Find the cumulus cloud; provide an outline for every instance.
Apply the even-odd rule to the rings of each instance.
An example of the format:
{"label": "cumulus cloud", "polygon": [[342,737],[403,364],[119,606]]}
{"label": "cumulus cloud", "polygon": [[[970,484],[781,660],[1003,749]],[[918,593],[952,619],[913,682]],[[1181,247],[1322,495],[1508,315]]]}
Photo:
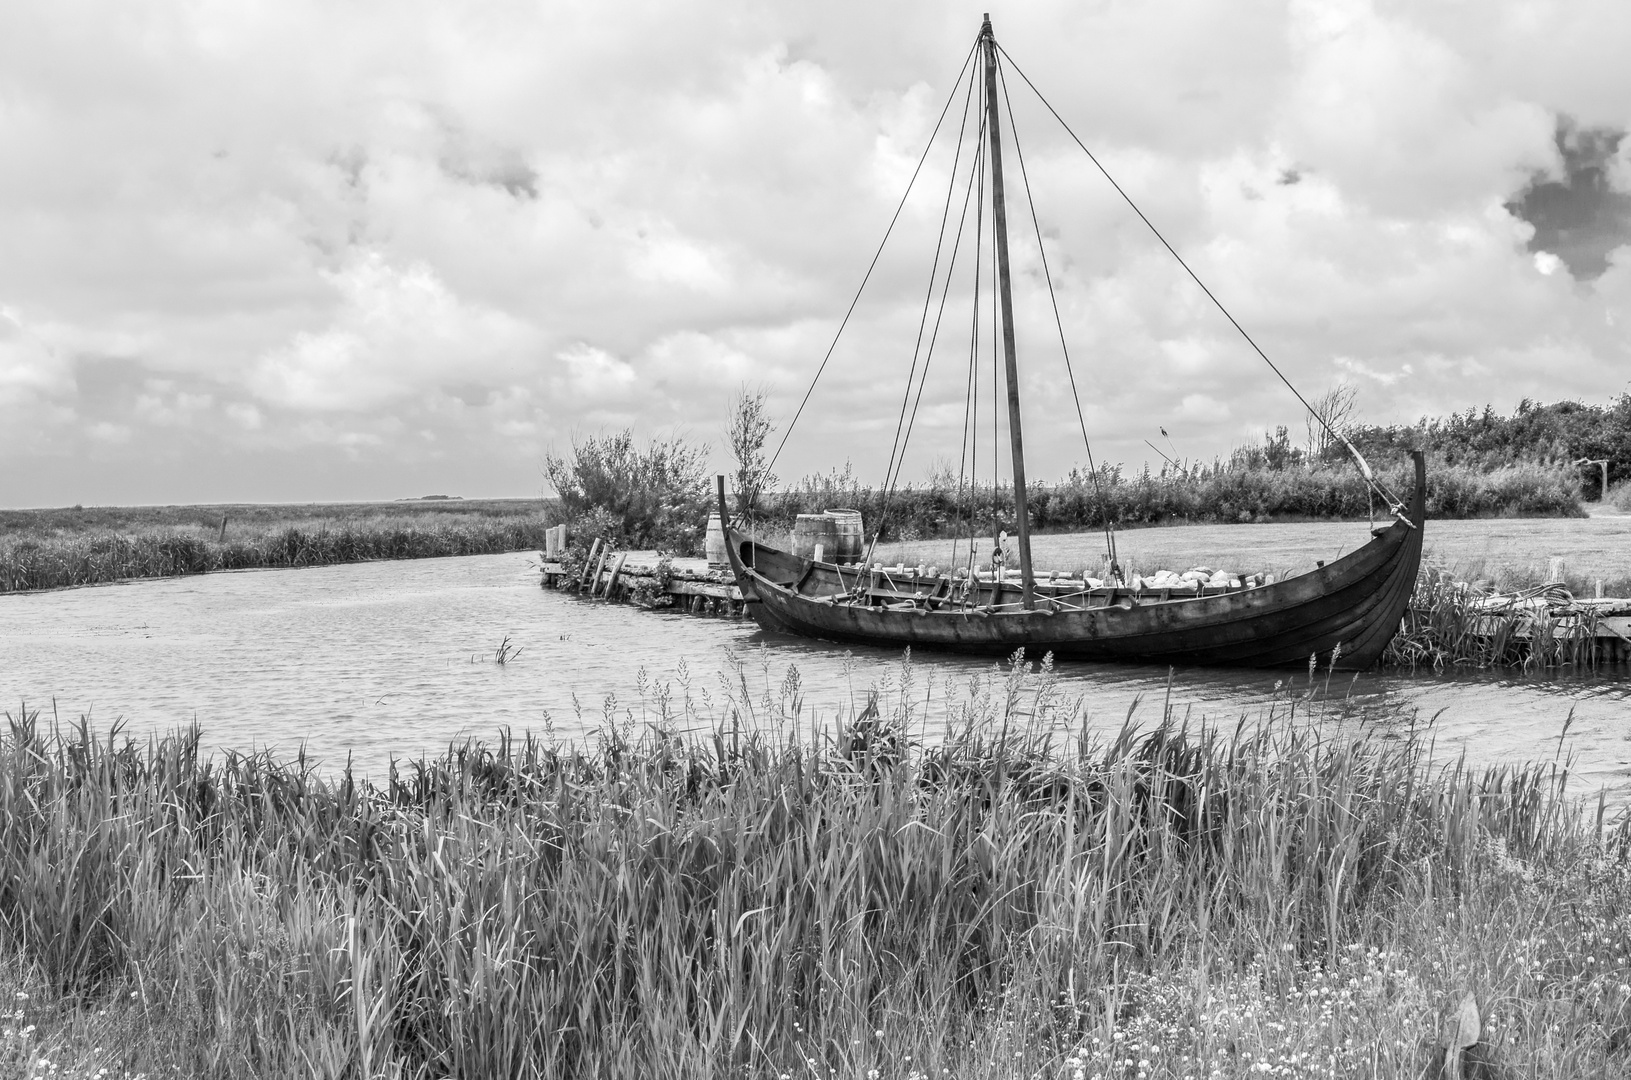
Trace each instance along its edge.
{"label": "cumulus cloud", "polygon": [[398,270],[376,252],[359,255],[343,269],[323,274],[337,292],[338,305],[325,328],[295,333],[293,340],[266,353],[251,374],[247,385],[266,402],[296,410],[369,412],[430,390],[453,378],[463,381],[499,381],[514,373],[528,352],[535,333],[525,323],[505,313],[461,300],[422,262]]}
{"label": "cumulus cloud", "polygon": [[[29,469],[0,469],[0,503],[394,496],[425,486],[477,495],[538,491],[538,457],[601,427],[717,438],[728,394],[744,381],[772,386],[772,407],[786,422],[823,357],[978,28],[967,13],[927,3],[802,8],[625,1],[476,11],[414,2],[211,7],[19,0],[0,19],[0,453],[29,455]],[[1271,357],[1309,394],[1349,378],[1366,418],[1388,422],[1471,405],[1619,392],[1628,355],[1616,316],[1631,298],[1627,224],[1631,9],[1607,0],[1558,8],[1497,1],[1469,21],[1460,7],[1366,0],[1215,3],[1162,0],[1099,9],[1053,1],[998,15],[1004,46]],[[1058,476],[1081,459],[1071,378],[1099,456],[1138,463],[1160,425],[1193,457],[1224,451],[1246,431],[1301,424],[1296,403],[1032,98],[1016,68],[1008,76],[1043,238],[1011,213],[1032,473]],[[948,145],[934,154],[777,470],[792,477],[852,458],[865,477],[880,476],[903,398],[951,158]],[[957,452],[967,380],[966,310],[939,337],[907,472]],[[1072,364],[1064,367],[1044,277],[1054,284]],[[970,293],[959,277],[948,311]]]}
{"label": "cumulus cloud", "polygon": [[14,406],[32,403],[43,397],[68,391],[72,385],[69,366],[64,356],[24,324],[19,314],[0,306],[0,405]]}

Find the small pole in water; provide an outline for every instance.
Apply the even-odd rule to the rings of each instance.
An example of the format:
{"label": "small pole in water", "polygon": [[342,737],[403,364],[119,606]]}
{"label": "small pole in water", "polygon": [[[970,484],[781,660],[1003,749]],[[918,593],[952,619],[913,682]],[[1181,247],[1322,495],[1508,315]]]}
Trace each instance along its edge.
{"label": "small pole in water", "polygon": [[218,542],[224,543],[227,528],[228,518],[226,514],[222,514],[219,532],[219,538]]}

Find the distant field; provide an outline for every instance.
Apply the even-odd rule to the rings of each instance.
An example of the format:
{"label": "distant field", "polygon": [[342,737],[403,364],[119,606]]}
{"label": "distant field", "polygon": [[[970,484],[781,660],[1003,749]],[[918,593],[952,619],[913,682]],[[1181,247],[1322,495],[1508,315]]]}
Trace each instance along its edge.
{"label": "distant field", "polygon": [[[1631,592],[1631,515],[1608,515],[1569,519],[1499,519],[1426,522],[1426,559],[1443,565],[1464,579],[1487,578],[1498,584],[1527,584],[1545,578],[1550,558],[1563,557],[1571,584],[1578,590],[1601,578],[1616,596]],[[1282,574],[1313,570],[1316,559],[1331,560],[1365,543],[1370,535],[1364,522],[1309,522],[1285,524],[1202,525],[1141,528],[1116,533],[1122,565],[1140,573],[1202,565],[1248,572],[1264,570]],[[1033,536],[1033,557],[1040,570],[1100,570],[1104,552],[1104,534],[1100,533]],[[878,557],[883,561],[951,565],[951,540],[880,544]],[[981,540],[980,555],[989,555],[990,537]]]}
{"label": "distant field", "polygon": [[228,519],[228,536],[239,529],[257,532],[287,526],[305,526],[323,523],[359,523],[366,520],[397,519],[427,525],[451,522],[536,515],[555,500],[536,498],[470,500],[460,499],[349,503],[281,504],[240,504],[61,508],[0,510],[0,539],[62,537],[93,533],[132,533],[153,530],[201,530],[218,536],[223,515]]}
{"label": "distant field", "polygon": [[178,506],[0,511],[0,592],[16,592],[236,569],[302,567],[366,561],[499,553],[541,547],[552,502],[541,499],[513,500],[432,500],[347,504]]}

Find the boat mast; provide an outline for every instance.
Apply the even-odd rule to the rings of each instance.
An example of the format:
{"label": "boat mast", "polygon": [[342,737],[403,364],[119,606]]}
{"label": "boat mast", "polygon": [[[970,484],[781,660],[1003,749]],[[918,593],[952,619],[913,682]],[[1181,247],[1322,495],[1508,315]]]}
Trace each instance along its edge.
{"label": "boat mast", "polygon": [[998,268],[998,289],[1001,306],[1017,530],[1017,540],[1020,563],[1023,608],[1030,611],[1035,606],[1034,583],[1031,555],[1018,378],[1017,371],[999,124],[996,69],[996,46],[990,20],[986,13],[980,37],[984,61],[993,200],[993,219]]}

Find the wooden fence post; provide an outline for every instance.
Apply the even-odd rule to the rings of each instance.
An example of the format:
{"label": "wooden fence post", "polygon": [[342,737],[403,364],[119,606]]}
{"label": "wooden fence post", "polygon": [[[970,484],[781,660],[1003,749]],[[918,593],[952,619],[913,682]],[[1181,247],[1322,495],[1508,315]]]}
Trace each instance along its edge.
{"label": "wooden fence post", "polygon": [[592,600],[598,590],[601,575],[610,554],[609,544],[602,547],[601,553],[589,583],[589,595]]}
{"label": "wooden fence post", "polygon": [[620,552],[612,570],[602,599],[609,602],[612,598],[614,588],[627,557],[627,552]]}

